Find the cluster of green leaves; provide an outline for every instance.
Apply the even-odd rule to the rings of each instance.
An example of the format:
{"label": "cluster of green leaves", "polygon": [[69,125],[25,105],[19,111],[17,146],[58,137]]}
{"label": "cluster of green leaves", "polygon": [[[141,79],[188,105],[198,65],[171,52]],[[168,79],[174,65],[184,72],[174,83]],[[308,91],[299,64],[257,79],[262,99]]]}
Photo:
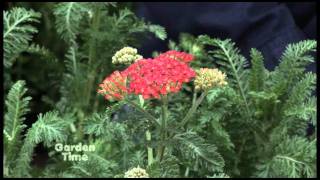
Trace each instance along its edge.
{"label": "cluster of green leaves", "polygon": [[9,92],[5,103],[7,108],[5,116],[5,122],[3,134],[4,134],[4,176],[11,177],[31,177],[30,170],[31,169],[30,165],[34,149],[38,143],[42,143],[46,146],[50,146],[54,142],[64,142],[67,138],[65,133],[67,124],[59,117],[58,113],[54,111],[45,113],[44,115],[40,114],[37,120],[27,132],[23,139],[22,133],[26,126],[24,123],[25,118],[24,115],[29,111],[28,104],[31,99],[29,96],[25,96],[27,91],[24,81],[18,81],[13,86]]}
{"label": "cluster of green leaves", "polygon": [[[197,37],[187,34],[181,34],[179,42],[169,42],[169,48],[193,53],[197,60],[191,64],[196,68],[202,67],[217,68],[227,74],[228,86],[223,88],[210,89],[205,101],[200,107],[187,127],[191,129],[217,147],[217,151],[223,158],[225,166],[223,170],[228,176],[235,177],[316,177],[316,129],[312,135],[307,136],[307,129],[308,125],[316,126],[316,103],[317,99],[314,95],[316,82],[316,75],[311,72],[305,72],[305,68],[315,60],[311,53],[316,51],[316,40],[306,40],[293,44],[289,44],[279,61],[279,65],[271,72],[264,67],[264,59],[262,53],[253,48],[250,53],[250,64],[230,39],[223,40],[203,35]],[[174,119],[179,119],[186,111],[192,91],[192,87],[186,86],[183,94],[176,95],[172,106]],[[218,177],[217,173],[211,174],[207,171],[205,177]],[[202,176],[198,174],[194,177]]]}
{"label": "cluster of green leaves", "polygon": [[[208,53],[214,60],[216,66],[227,74],[229,86],[233,92],[219,92],[219,90],[211,90],[207,98],[208,106],[202,106],[200,111],[208,111],[213,113],[206,114],[202,114],[200,120],[215,127],[214,131],[220,131],[227,132],[224,137],[229,137],[232,143],[233,151],[227,153],[236,156],[228,160],[234,163],[227,165],[227,171],[230,175],[244,177],[244,176],[265,177],[315,177],[316,167],[316,136],[307,137],[306,130],[309,123],[316,127],[316,98],[313,94],[315,89],[316,81],[316,74],[309,72],[305,72],[305,67],[314,61],[314,57],[310,54],[316,50],[316,41],[312,40],[307,40],[288,45],[285,51],[279,61],[279,66],[276,67],[274,71],[269,71],[264,67],[263,56],[257,49],[251,49],[251,67],[249,68],[246,60],[232,42],[228,40],[213,39],[207,36],[199,36],[198,41],[209,48]],[[219,138],[219,133],[207,131],[207,133],[214,136],[209,138]],[[207,118],[218,119],[219,125],[213,124],[214,120],[208,121]],[[229,142],[225,138],[224,143]],[[227,162],[227,154],[224,157]],[[222,105],[223,109],[219,109]]]}
{"label": "cluster of green leaves", "polygon": [[21,52],[26,51],[29,46],[29,41],[31,40],[33,33],[37,33],[37,29],[31,23],[39,23],[39,19],[42,15],[32,10],[27,10],[23,8],[12,8],[9,12],[5,11],[3,15],[4,26],[3,30],[4,48],[3,46],[4,52],[4,66],[9,68],[13,64],[15,59],[19,56]]}

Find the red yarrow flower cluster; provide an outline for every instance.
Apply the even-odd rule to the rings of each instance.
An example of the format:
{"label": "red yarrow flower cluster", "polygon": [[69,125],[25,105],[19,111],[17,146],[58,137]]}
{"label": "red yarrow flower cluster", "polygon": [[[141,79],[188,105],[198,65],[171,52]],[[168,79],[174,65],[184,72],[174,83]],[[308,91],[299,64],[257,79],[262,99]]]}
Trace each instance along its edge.
{"label": "red yarrow flower cluster", "polygon": [[[117,99],[121,99],[125,95],[129,93],[138,95],[142,95],[144,99],[155,98],[160,98],[160,95],[165,95],[169,93],[175,93],[181,90],[182,84],[190,81],[196,74],[194,70],[188,66],[188,62],[193,61],[193,56],[189,54],[183,52],[173,51],[168,51],[168,52],[161,54],[157,57],[153,59],[142,59],[132,64],[126,69],[122,73],[118,72],[105,79],[103,85],[99,84],[102,88],[101,92],[105,93],[108,92],[106,96],[107,99],[113,99],[115,95]],[[129,82],[127,88],[125,85],[127,80]],[[115,89],[119,88],[119,90]]]}
{"label": "red yarrow flower cluster", "polygon": [[122,100],[128,92],[126,85],[127,81],[127,77],[122,74],[124,73],[117,71],[116,71],[111,74],[111,75],[104,79],[103,83],[99,84],[100,89],[98,89],[98,93],[99,93],[105,96],[106,99],[111,100]]}
{"label": "red yarrow flower cluster", "polygon": [[195,75],[195,72],[186,64],[178,61],[171,58],[163,57],[159,56],[154,59],[146,59],[140,60],[128,67],[124,72],[124,74],[127,74],[130,80],[129,88],[129,92],[139,95],[142,95],[144,99],[154,98],[158,98],[162,95],[165,95],[169,93],[173,93],[178,92],[181,88],[183,83],[189,82]]}
{"label": "red yarrow flower cluster", "polygon": [[159,55],[158,57],[163,58],[171,58],[182,62],[187,63],[191,62],[194,58],[193,55],[183,52],[181,52],[173,50],[170,50],[166,52]]}

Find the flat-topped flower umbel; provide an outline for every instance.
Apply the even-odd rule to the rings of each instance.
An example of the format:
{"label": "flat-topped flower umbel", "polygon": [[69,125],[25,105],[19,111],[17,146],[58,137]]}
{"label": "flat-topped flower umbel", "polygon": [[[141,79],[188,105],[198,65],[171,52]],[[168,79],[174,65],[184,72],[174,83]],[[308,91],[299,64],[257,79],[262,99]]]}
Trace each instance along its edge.
{"label": "flat-topped flower umbel", "polygon": [[169,93],[173,93],[178,92],[181,88],[183,83],[189,82],[195,75],[195,72],[186,64],[177,60],[164,56],[160,56],[153,59],[144,59],[137,62],[128,67],[124,72],[124,74],[127,74],[130,81],[129,88],[129,92],[134,94],[141,95],[146,99],[151,98],[158,98],[162,95],[165,95]]}
{"label": "flat-topped flower umbel", "polygon": [[127,89],[126,84],[127,80],[126,76],[124,76],[122,72],[116,71],[109,76],[104,79],[103,83],[99,84],[100,89],[98,89],[98,93],[99,93],[105,96],[106,99],[111,100],[122,100],[125,96],[127,93]]}
{"label": "flat-topped flower umbel", "polygon": [[166,52],[159,55],[158,57],[163,58],[169,58],[177,60],[182,62],[187,63],[191,62],[194,58],[193,55],[183,52],[181,52],[173,50],[170,50]]}
{"label": "flat-topped flower umbel", "polygon": [[[106,99],[111,100],[115,99],[120,100],[128,93],[130,93],[138,95],[142,95],[144,99],[155,98],[160,98],[160,95],[165,95],[169,93],[173,93],[178,92],[181,88],[183,83],[190,82],[192,78],[194,78],[196,74],[194,70],[190,68],[188,62],[193,61],[193,56],[189,54],[183,52],[173,51],[168,51],[168,52],[161,54],[157,57],[153,59],[142,59],[130,65],[128,68],[121,72],[117,71],[110,76],[106,78],[102,84],[100,84],[101,89],[98,92],[105,95]],[[126,83],[128,80],[128,86]]]}
{"label": "flat-topped flower umbel", "polygon": [[201,68],[195,72],[197,72],[197,75],[194,82],[196,91],[197,90],[208,90],[215,87],[221,87],[225,85],[227,85],[225,73],[222,72],[217,69]]}

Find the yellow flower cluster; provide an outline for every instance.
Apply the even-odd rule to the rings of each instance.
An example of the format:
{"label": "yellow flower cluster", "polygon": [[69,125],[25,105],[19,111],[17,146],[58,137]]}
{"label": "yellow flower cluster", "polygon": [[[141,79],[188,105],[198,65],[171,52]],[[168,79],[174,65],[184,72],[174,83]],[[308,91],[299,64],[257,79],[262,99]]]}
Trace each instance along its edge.
{"label": "yellow flower cluster", "polygon": [[112,63],[115,64],[120,64],[129,65],[143,58],[141,55],[137,54],[137,49],[130,47],[125,47],[123,48],[115,53],[115,54],[112,58]]}
{"label": "yellow flower cluster", "polygon": [[198,70],[196,70],[197,74],[194,82],[196,91],[197,90],[208,90],[215,87],[220,87],[226,85],[227,85],[226,79],[226,75],[217,69],[201,68]]}
{"label": "yellow flower cluster", "polygon": [[146,171],[146,170],[141,168],[138,166],[137,168],[133,168],[129,170],[125,173],[124,178],[149,178],[149,176]]}

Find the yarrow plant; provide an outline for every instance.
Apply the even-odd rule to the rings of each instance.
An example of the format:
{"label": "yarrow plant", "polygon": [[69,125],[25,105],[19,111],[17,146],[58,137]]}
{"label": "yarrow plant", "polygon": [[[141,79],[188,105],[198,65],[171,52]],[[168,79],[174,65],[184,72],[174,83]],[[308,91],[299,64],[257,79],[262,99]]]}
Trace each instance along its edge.
{"label": "yarrow plant", "polygon": [[[278,177],[317,177],[317,127],[316,73],[306,71],[306,67],[315,60],[312,54],[316,51],[317,41],[307,40],[288,45],[274,70],[265,68],[263,54],[256,49],[251,49],[249,57],[244,57],[234,43],[229,39],[224,40],[203,35],[197,37],[182,32],[177,43],[169,39],[168,52],[154,52],[153,58],[142,57],[135,47],[139,47],[139,41],[152,34],[162,40],[166,39],[166,32],[164,28],[138,18],[127,8],[126,3],[119,5],[113,2],[69,2],[42,4],[9,2],[9,10],[3,12],[4,66],[4,86],[5,108],[3,135],[4,152],[3,163],[3,177],[74,178],[105,177],[148,178],[178,178]],[[57,150],[57,145],[69,146],[73,144],[80,144],[92,146],[94,150],[75,153]],[[39,166],[39,159],[45,159],[46,164]],[[18,4],[29,8],[16,8]],[[60,59],[62,54],[66,54],[64,59]],[[42,70],[34,73],[34,69]],[[33,39],[36,35],[37,44]]]}
{"label": "yarrow plant", "polygon": [[[175,138],[173,137],[169,137],[171,133],[167,130],[168,118],[168,94],[180,92],[183,85],[191,81],[195,78],[195,84],[196,90],[203,89],[204,91],[198,99],[195,91],[192,105],[185,117],[181,122],[181,127],[185,126],[188,121],[201,103],[207,94],[209,89],[214,87],[218,88],[227,85],[225,79],[226,75],[218,70],[204,68],[197,72],[188,65],[194,59],[193,55],[183,52],[172,50],[160,54],[154,58],[144,59],[140,59],[121,72],[117,71],[113,72],[110,76],[106,77],[102,84],[99,85],[98,93],[104,95],[107,100],[123,100],[139,110],[141,112],[146,115],[147,118],[157,124],[157,130],[160,134],[160,141],[166,141],[170,138]],[[152,99],[158,99],[162,102],[160,122],[152,115],[144,109],[142,104],[137,104],[125,96],[130,94],[144,98],[145,100]],[[162,160],[165,153],[165,146],[160,143],[158,145],[156,158],[159,162]],[[152,148],[148,147],[148,165],[152,165],[154,160]],[[135,174],[136,171],[140,171],[139,168],[127,171],[125,177],[139,177],[137,176],[128,174]],[[147,140],[151,142],[151,134],[149,130],[146,131]]]}

